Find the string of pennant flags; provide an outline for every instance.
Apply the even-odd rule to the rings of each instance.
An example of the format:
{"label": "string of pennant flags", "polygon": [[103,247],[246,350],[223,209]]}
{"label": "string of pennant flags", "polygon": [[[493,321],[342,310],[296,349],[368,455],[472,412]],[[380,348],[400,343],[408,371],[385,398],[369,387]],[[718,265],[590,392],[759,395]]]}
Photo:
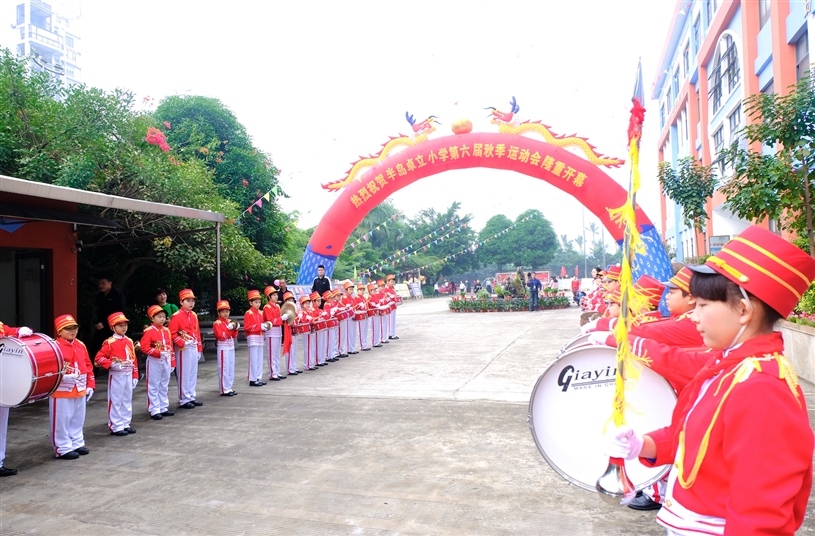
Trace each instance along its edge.
{"label": "string of pennant flags", "polygon": [[390,220],[396,221],[398,216],[399,216],[403,213],[400,210],[398,213],[388,218],[362,235],[362,236],[350,244],[352,248],[354,248],[363,241],[368,241],[369,237],[373,236],[374,231],[379,231],[383,227],[387,228],[387,225]]}
{"label": "string of pennant flags", "polygon": [[285,196],[281,191],[277,185],[261,196],[260,196],[241,213],[235,222],[240,225],[242,217],[246,214],[252,215],[255,208],[262,208],[264,199],[268,203],[272,202],[272,198],[276,198],[282,194]]}
{"label": "string of pennant flags", "polygon": [[[457,255],[462,255],[469,252],[473,252],[484,244],[490,241],[506,234],[517,227],[517,221],[516,223],[474,244],[473,245],[458,252],[419,267],[413,268],[410,271],[418,269],[425,269],[435,265],[444,264],[455,259]],[[386,261],[369,268],[365,271],[359,273],[359,275],[372,276],[375,269],[382,269],[395,266],[399,263],[403,262],[410,257],[419,253],[419,251],[413,251],[402,256],[391,262]],[[443,242],[445,237],[450,235],[445,235],[422,247],[423,252],[433,245]],[[523,222],[530,220],[533,216],[528,216],[521,221]],[[465,223],[456,230],[466,227]],[[406,272],[401,272],[397,275],[405,275]]]}
{"label": "string of pennant flags", "polygon": [[[457,223],[459,219],[455,218],[454,219],[431,232],[400,250],[386,259],[386,262],[415,247],[415,245],[428,240],[433,236],[437,236],[441,232]],[[353,249],[363,240],[367,240],[366,236],[372,236],[373,231],[371,231],[350,244]],[[377,226],[374,230],[378,230],[381,226]]]}
{"label": "string of pennant flags", "polygon": [[[382,261],[368,268],[366,273],[370,272],[381,267],[386,267],[392,264],[388,261],[402,257],[403,260],[417,253],[416,246],[422,243],[427,243],[421,248],[424,252],[430,244],[432,237],[440,237],[433,242],[438,243],[461,229],[467,227],[466,223],[458,226],[457,228],[451,229],[458,221],[458,219],[454,219],[405,247],[399,250]],[[444,235],[445,229],[449,231]],[[410,252],[411,248],[415,251]]]}

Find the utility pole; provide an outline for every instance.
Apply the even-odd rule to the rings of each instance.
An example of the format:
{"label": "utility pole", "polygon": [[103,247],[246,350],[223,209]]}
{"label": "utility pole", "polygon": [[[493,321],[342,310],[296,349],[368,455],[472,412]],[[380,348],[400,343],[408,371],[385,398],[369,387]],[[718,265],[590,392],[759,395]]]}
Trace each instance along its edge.
{"label": "utility pole", "polygon": [[606,261],[606,254],[604,238],[604,226],[601,225],[601,233],[602,255],[602,268],[605,270],[607,266]]}
{"label": "utility pole", "polygon": [[583,207],[582,212],[582,217],[583,239],[583,244],[584,266],[584,277],[587,277],[588,272],[587,269],[586,245],[585,220],[585,207]]}

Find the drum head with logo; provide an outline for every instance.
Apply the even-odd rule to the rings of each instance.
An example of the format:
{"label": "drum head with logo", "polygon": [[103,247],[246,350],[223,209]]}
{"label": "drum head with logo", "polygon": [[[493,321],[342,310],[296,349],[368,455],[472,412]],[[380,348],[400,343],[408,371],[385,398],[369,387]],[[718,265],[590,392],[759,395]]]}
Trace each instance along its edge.
{"label": "drum head with logo", "polygon": [[[616,365],[616,348],[590,346],[567,351],[551,364],[538,380],[530,398],[528,418],[533,437],[542,455],[554,470],[570,482],[590,491],[595,491],[595,483],[607,468],[608,458],[602,451],[604,426],[611,415],[615,389]],[[677,397],[666,380],[648,368],[643,367],[637,380],[628,380],[625,394],[626,404],[625,416],[627,425],[639,433],[646,433],[669,425]],[[626,461],[627,474],[638,490],[658,481],[670,467],[647,468],[637,460]]]}

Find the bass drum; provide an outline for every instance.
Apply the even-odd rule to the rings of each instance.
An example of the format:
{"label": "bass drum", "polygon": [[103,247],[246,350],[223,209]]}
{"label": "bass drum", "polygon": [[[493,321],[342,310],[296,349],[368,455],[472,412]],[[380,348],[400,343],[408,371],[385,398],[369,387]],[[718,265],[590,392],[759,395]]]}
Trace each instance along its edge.
{"label": "bass drum", "polygon": [[577,336],[562,347],[560,351],[560,355],[572,350],[583,347],[590,346],[592,345],[588,342],[591,333],[604,333],[609,336],[612,332],[591,332],[589,333],[582,333]]}
{"label": "bass drum", "polygon": [[62,378],[64,361],[61,351],[55,341],[46,335],[39,333],[35,333],[29,337],[21,338],[8,337],[0,339],[0,407],[14,407],[48,398],[57,388]]}
{"label": "bass drum", "polygon": [[[609,458],[602,453],[602,439],[604,427],[611,415],[615,389],[616,361],[616,348],[590,346],[566,352],[550,365],[537,381],[530,398],[528,413],[528,421],[534,441],[544,458],[554,470],[569,482],[589,491],[595,491],[596,480],[606,471]],[[625,393],[626,407],[626,423],[639,433],[652,431],[669,425],[677,397],[667,381],[647,367],[643,367],[637,380],[628,380]],[[626,461],[626,471],[636,489],[640,490],[654,483],[667,473],[671,466],[648,468],[636,460]]]}

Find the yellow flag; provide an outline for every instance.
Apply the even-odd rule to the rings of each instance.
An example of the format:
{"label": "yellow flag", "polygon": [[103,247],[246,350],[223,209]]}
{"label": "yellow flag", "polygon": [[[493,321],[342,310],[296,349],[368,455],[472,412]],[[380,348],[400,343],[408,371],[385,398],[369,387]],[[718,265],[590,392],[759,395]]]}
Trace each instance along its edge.
{"label": "yellow flag", "polygon": [[268,201],[270,201],[270,192],[267,192],[263,197]]}

